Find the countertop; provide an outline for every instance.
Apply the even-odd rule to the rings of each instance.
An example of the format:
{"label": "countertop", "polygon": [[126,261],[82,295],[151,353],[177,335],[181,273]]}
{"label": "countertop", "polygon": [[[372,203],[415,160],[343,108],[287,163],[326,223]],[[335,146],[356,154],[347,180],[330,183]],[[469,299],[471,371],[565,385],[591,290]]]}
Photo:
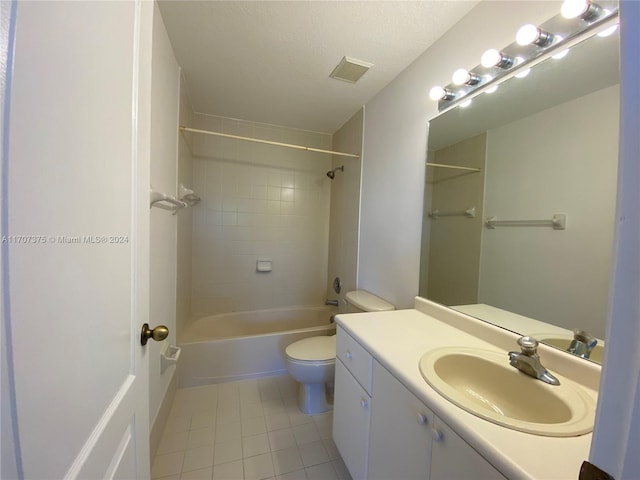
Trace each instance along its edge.
{"label": "countertop", "polygon": [[[465,411],[444,398],[423,379],[418,367],[420,358],[429,350],[445,346],[467,346],[504,352],[518,349],[516,342],[518,335],[480,321],[418,297],[414,309],[369,313],[341,314],[336,317],[338,325],[358,341],[381,364],[492,465],[509,479],[577,479],[582,462],[588,458],[592,434],[573,437],[550,437],[528,434],[496,425]],[[597,365],[542,345],[538,349],[542,362],[547,368],[580,383],[587,393],[596,400],[600,369]]]}

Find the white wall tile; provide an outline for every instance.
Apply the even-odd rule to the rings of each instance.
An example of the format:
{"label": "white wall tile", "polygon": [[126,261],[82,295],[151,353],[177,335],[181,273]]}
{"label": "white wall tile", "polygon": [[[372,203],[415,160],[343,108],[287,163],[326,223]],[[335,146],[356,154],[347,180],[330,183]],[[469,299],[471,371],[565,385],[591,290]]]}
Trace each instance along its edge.
{"label": "white wall tile", "polygon": [[[281,306],[321,303],[325,295],[329,222],[330,180],[324,175],[330,166],[331,157],[266,145],[235,141],[240,147],[231,147],[220,142],[200,142],[194,162],[194,183],[204,198],[193,218],[193,258],[192,265],[193,289],[192,308],[195,315],[220,313],[232,309],[257,309]],[[297,143],[324,148],[330,146],[331,136],[280,127],[196,114],[194,120],[196,127],[290,143]],[[255,267],[258,256],[271,258],[275,265],[272,273],[256,274]],[[215,268],[219,273],[204,272]],[[210,259],[225,259],[216,263]]]}

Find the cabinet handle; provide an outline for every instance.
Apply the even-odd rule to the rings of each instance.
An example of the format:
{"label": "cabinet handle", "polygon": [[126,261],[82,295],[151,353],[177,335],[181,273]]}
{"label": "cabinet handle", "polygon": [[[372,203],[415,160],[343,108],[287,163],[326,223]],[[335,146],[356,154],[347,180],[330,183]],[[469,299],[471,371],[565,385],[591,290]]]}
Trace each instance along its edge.
{"label": "cabinet handle", "polygon": [[423,414],[418,414],[417,417],[417,423],[420,425],[424,425],[428,424],[428,419],[427,415]]}
{"label": "cabinet handle", "polygon": [[436,428],[432,428],[432,437],[434,441],[438,442],[442,441],[444,436],[442,431]]}
{"label": "cabinet handle", "polygon": [[347,350],[345,355],[348,360],[351,360],[353,356],[351,352],[348,350]]}
{"label": "cabinet handle", "polygon": [[367,399],[363,398],[360,400],[360,404],[362,408],[367,409],[369,403]]}

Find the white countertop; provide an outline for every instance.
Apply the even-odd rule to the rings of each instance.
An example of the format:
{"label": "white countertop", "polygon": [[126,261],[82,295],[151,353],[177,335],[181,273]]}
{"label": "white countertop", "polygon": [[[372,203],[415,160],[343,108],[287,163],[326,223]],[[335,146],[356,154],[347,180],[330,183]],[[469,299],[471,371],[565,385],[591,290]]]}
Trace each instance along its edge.
{"label": "white countertop", "polygon": [[[582,462],[588,458],[592,434],[575,437],[548,437],[524,433],[493,424],[458,407],[444,398],[424,380],[419,370],[419,359],[429,350],[445,346],[466,346],[500,351],[517,350],[516,340],[519,336],[420,298],[416,298],[416,309],[371,313],[341,314],[336,317],[338,324],[352,336],[403,384],[508,479],[577,479]],[[587,393],[597,400],[596,386],[599,380],[599,367],[592,363],[541,345],[539,351],[543,365],[581,383]]]}

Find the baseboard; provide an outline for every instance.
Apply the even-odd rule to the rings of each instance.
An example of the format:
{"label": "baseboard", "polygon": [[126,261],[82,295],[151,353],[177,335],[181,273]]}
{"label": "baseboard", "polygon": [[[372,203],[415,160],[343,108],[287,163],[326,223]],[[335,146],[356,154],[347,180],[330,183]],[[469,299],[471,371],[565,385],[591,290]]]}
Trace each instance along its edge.
{"label": "baseboard", "polygon": [[170,382],[150,431],[150,435],[149,439],[150,443],[150,462],[152,462],[155,456],[161,440],[174,399],[177,388],[177,376],[175,373]]}

